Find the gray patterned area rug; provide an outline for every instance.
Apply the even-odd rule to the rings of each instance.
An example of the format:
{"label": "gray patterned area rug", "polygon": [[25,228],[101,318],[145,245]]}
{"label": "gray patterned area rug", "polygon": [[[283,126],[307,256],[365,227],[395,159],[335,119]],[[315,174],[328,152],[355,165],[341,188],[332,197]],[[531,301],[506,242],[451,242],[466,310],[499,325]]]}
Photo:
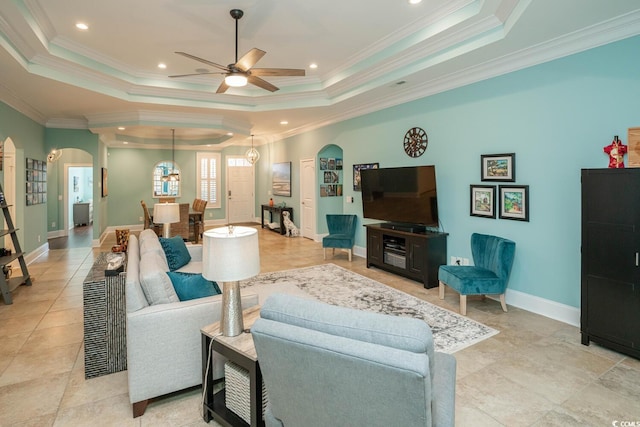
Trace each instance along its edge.
{"label": "gray patterned area rug", "polygon": [[313,298],[330,304],[392,315],[412,317],[424,320],[432,328],[436,350],[448,353],[455,352],[499,333],[499,331],[453,312],[439,307],[378,282],[333,264],[326,264],[309,267],[262,274],[251,279],[241,282],[242,291],[258,293],[262,302],[269,293],[294,291],[300,295],[305,294]]}

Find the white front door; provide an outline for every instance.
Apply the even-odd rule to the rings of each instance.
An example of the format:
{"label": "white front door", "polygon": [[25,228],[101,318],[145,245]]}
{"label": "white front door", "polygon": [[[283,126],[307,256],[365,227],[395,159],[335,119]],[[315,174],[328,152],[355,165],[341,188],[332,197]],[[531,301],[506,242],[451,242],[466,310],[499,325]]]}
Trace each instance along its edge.
{"label": "white front door", "polygon": [[230,156],[226,158],[227,164],[227,208],[228,224],[238,223],[255,222],[255,207],[254,189],[255,185],[254,178],[254,166],[249,163],[245,157],[234,157]]}
{"label": "white front door", "polygon": [[315,201],[316,172],[315,169],[315,159],[302,159],[301,163],[301,224],[302,236],[314,240],[316,236],[316,224]]}

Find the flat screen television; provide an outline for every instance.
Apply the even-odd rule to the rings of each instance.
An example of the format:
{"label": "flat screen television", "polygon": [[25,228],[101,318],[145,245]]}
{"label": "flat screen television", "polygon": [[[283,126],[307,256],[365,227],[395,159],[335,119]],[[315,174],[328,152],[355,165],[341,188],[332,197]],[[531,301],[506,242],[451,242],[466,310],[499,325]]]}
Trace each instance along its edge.
{"label": "flat screen television", "polygon": [[395,224],[400,228],[419,231],[429,227],[438,227],[437,192],[435,166],[399,167],[361,170],[361,184],[364,218],[388,221],[386,225],[393,229]]}

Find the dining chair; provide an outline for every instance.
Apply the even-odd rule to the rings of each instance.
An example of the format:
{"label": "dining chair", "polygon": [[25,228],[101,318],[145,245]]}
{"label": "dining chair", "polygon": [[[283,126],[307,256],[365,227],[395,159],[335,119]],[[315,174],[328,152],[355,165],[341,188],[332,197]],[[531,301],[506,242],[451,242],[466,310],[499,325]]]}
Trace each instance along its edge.
{"label": "dining chair", "polygon": [[144,225],[144,229],[152,229],[158,236],[162,236],[162,224],[156,224],[153,222],[146,204],[142,199],[141,204],[143,211]]}
{"label": "dining chair", "polygon": [[204,231],[204,220],[205,210],[208,202],[206,200],[195,198],[192,204],[192,211],[198,215],[190,215],[190,226],[193,230],[194,240],[195,243],[198,243]]}

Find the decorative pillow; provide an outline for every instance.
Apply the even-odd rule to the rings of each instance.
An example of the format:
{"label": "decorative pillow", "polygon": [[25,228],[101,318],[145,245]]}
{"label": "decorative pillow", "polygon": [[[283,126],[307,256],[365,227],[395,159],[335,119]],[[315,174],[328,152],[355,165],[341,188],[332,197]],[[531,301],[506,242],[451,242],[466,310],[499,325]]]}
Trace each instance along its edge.
{"label": "decorative pillow", "polygon": [[172,283],[175,291],[180,301],[184,301],[194,299],[220,294],[221,292],[216,282],[209,281],[202,276],[202,274],[196,274],[176,272],[169,272],[167,273]]}
{"label": "decorative pillow", "polygon": [[161,255],[154,252],[152,252],[145,255],[140,264],[140,280],[141,286],[147,300],[150,305],[174,302],[178,302],[179,299],[174,289],[171,281],[164,268],[166,265]]}
{"label": "decorative pillow", "polygon": [[181,236],[177,236],[170,238],[160,238],[160,243],[164,251],[170,271],[174,271],[182,267],[190,262],[191,256]]}

